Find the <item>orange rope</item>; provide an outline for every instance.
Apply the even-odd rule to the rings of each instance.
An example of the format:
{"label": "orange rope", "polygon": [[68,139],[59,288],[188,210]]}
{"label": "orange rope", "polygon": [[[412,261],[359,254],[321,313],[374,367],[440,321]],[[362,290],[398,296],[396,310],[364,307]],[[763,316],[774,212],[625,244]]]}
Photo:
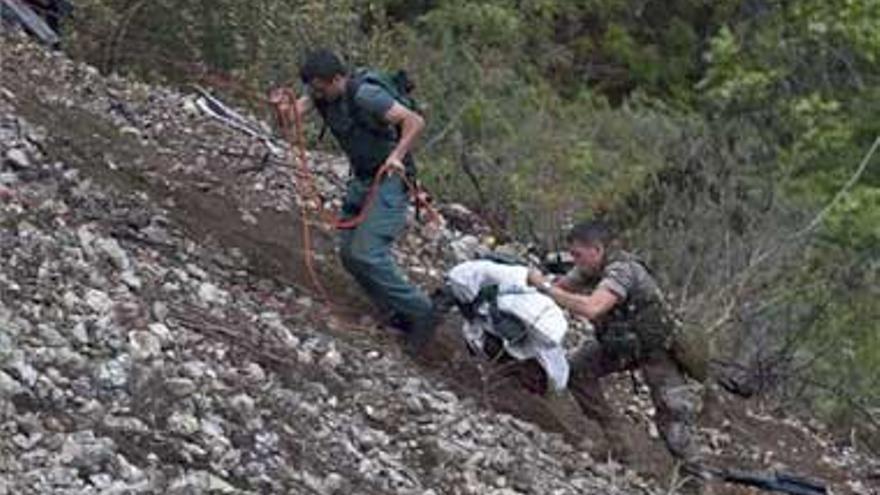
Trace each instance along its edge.
{"label": "orange rope", "polygon": [[[305,144],[302,129],[302,119],[299,112],[294,111],[295,118],[296,142],[291,135],[289,119],[282,110],[280,101],[274,107],[277,118],[285,139],[290,142],[291,149],[297,151],[297,156],[302,177],[309,177],[308,185],[311,190],[314,186],[314,182],[311,178],[307,163],[307,158],[305,150]],[[321,283],[314,265],[313,249],[308,214],[305,204],[301,204],[300,208],[304,257],[305,264],[313,285],[324,301],[329,304],[331,300],[326,290]],[[294,186],[297,191],[301,201],[313,196],[314,191],[307,191],[299,181],[294,181]],[[295,96],[292,91],[285,90],[285,97]],[[295,105],[295,97],[291,100]]]}

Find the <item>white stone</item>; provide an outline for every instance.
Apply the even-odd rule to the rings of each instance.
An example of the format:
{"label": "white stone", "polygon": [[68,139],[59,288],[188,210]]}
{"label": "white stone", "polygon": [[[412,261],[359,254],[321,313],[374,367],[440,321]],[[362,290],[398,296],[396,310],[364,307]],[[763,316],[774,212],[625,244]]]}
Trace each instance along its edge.
{"label": "white stone", "polygon": [[6,159],[13,164],[16,168],[28,168],[31,164],[29,159],[25,151],[19,148],[14,148],[7,151],[6,155]]}
{"label": "white stone", "polygon": [[62,303],[65,308],[69,310],[75,309],[77,305],[81,304],[81,299],[72,291],[68,290],[63,294],[62,299]]}
{"label": "white stone", "polygon": [[194,264],[190,263],[186,265],[186,267],[188,273],[198,279],[203,280],[208,279],[208,274],[202,269]]}
{"label": "white stone", "polygon": [[172,336],[170,331],[167,326],[163,323],[153,323],[148,326],[149,331],[153,333],[159,340],[161,345],[167,344],[171,342]]}
{"label": "white stone", "polygon": [[169,378],[165,383],[169,391],[173,396],[182,398],[187,397],[196,392],[198,388],[192,380],[185,378],[175,377],[177,378]]}
{"label": "white stone", "polygon": [[94,256],[94,247],[93,245],[96,238],[94,234],[91,230],[89,226],[83,224],[77,231],[77,236],[81,247],[84,253],[88,256]]}
{"label": "white stone", "polygon": [[128,461],[123,455],[119,454],[116,458],[119,468],[119,472],[123,479],[129,482],[137,482],[143,480],[145,476],[144,472],[139,468]]}
{"label": "white stone", "polygon": [[[18,175],[12,172],[4,172],[0,174],[0,185],[7,186],[13,186],[20,181],[19,180]],[[12,191],[4,188],[3,191],[4,191],[3,198],[0,198],[5,200],[12,197],[13,195]]]}
{"label": "white stone", "polygon": [[263,383],[266,379],[266,373],[259,364],[251,362],[245,368],[245,375],[252,381],[258,383]]}
{"label": "white stone", "polygon": [[227,292],[208,282],[204,282],[199,286],[198,295],[200,299],[207,304],[212,304],[223,305],[227,304],[229,296]]}
{"label": "white stone", "polygon": [[189,96],[184,98],[183,98],[181,106],[182,106],[184,112],[192,116],[197,116],[202,114],[195,102],[195,96]]}
{"label": "white stone", "polygon": [[175,433],[186,435],[192,435],[199,431],[200,426],[199,421],[196,417],[190,414],[178,412],[174,412],[167,420],[168,428]]}
{"label": "white stone", "polygon": [[39,374],[35,368],[25,361],[23,353],[18,351],[11,364],[5,369],[12,369],[17,373],[22,383],[28,387],[32,387],[36,384]]}
{"label": "white stone", "polygon": [[141,289],[143,284],[141,279],[131,270],[126,270],[128,271],[123,272],[120,278],[124,284],[132,290],[137,291]]}
{"label": "white stone", "polygon": [[130,135],[134,137],[140,137],[141,133],[138,129],[132,126],[122,126],[124,127],[120,128],[119,132],[124,135]]}
{"label": "white stone", "polygon": [[327,475],[324,480],[323,485],[325,489],[328,493],[335,493],[341,490],[344,486],[345,480],[342,476],[335,472]]}
{"label": "white stone", "polygon": [[308,349],[303,349],[301,348],[296,350],[296,357],[297,361],[301,364],[308,365],[314,363],[314,358],[312,354]]}
{"label": "white stone", "polygon": [[101,384],[108,388],[119,388],[125,386],[128,380],[128,374],[130,367],[130,359],[128,355],[122,355],[114,359],[107,361],[101,365],[98,369],[96,377]]}
{"label": "white stone", "polygon": [[198,379],[210,377],[213,373],[211,370],[209,365],[203,361],[197,360],[191,360],[182,364],[181,367],[182,374],[191,378]]}
{"label": "white stone", "polygon": [[474,259],[480,248],[480,242],[477,237],[470,235],[466,235],[458,239],[449,244],[456,261],[461,262]]}
{"label": "white stone", "polygon": [[89,479],[92,485],[101,490],[106,490],[112,483],[113,479],[109,474],[105,473],[99,473],[90,476]]}
{"label": "white stone", "polygon": [[40,337],[45,345],[57,347],[64,346],[68,344],[67,340],[54,328],[54,326],[46,323],[42,323],[36,326]]}
{"label": "white stone", "polygon": [[160,301],[155,301],[152,306],[152,314],[155,319],[159,322],[164,322],[167,317],[169,313],[168,307],[164,302]]}
{"label": "white stone", "polygon": [[8,399],[10,397],[21,392],[22,388],[21,384],[14,379],[4,371],[0,370],[0,398]]}
{"label": "white stone", "polygon": [[325,367],[333,369],[338,367],[343,364],[343,359],[341,355],[334,347],[321,357],[319,364]]}
{"label": "white stone", "polygon": [[160,355],[161,351],[161,346],[159,338],[152,331],[134,331],[129,334],[129,349],[134,359],[142,361],[151,359]]}
{"label": "white stone", "polygon": [[171,495],[180,495],[192,493],[239,493],[239,491],[220,477],[204,471],[194,471],[174,480],[169,488]]}
{"label": "white stone", "polygon": [[96,289],[89,289],[86,294],[85,300],[87,305],[93,309],[96,312],[102,315],[109,313],[112,308],[114,303],[107,293]]}
{"label": "white stone", "polygon": [[241,215],[241,220],[245,223],[252,225],[256,225],[259,223],[257,218],[252,214],[249,212],[242,212]]}
{"label": "white stone", "polygon": [[215,417],[203,419],[200,423],[200,429],[202,433],[210,437],[220,438],[225,440],[225,434],[221,423],[222,419]]}
{"label": "white stone", "polygon": [[130,261],[125,251],[121,247],[115,239],[111,238],[102,238],[96,242],[95,247],[106,255],[114,266],[121,271],[125,271],[129,269],[131,265]]}

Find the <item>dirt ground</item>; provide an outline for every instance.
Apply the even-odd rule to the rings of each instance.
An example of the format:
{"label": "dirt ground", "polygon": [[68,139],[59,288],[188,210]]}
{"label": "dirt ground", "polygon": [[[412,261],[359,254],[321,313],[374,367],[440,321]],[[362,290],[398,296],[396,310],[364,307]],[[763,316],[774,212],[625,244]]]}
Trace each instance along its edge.
{"label": "dirt ground", "polygon": [[[314,294],[304,261],[301,218],[291,214],[265,210],[256,215],[256,224],[241,222],[235,194],[229,192],[241,178],[221,163],[216,164],[218,183],[203,178],[175,173],[170,167],[171,157],[120,133],[114,126],[80,110],[41,103],[40,81],[18,79],[13,72],[5,72],[0,81],[17,95],[17,110],[28,119],[51,130],[49,153],[74,165],[87,175],[123,191],[147,193],[155,203],[168,207],[174,221],[203,243],[238,249],[250,260],[253,273],[274,280],[279,288],[293,285]],[[458,316],[449,316],[429,353],[413,361],[425,374],[443,382],[483,406],[511,414],[551,431],[559,432],[574,445],[582,446],[602,436],[597,426],[581,417],[570,400],[547,400],[528,393],[510,379],[494,380],[498,369],[479,365],[467,352],[457,336]],[[714,465],[731,464],[746,468],[766,468],[768,460],[796,467],[799,473],[828,481],[836,493],[855,493],[845,484],[851,475],[834,468],[821,460],[828,452],[797,428],[756,419],[746,411],[758,409],[758,404],[726,398],[716,403],[710,414],[704,414],[701,426],[726,430],[739,442],[771,455],[762,459],[744,459],[721,455],[711,460]],[[362,316],[371,312],[370,307],[340,268],[333,254],[333,238],[312,227],[316,250],[327,256],[319,268],[322,280],[334,299],[331,304],[338,324],[327,329],[338,337],[355,343],[362,338],[397,345],[395,336],[361,328]],[[631,467],[646,476],[665,484],[673,465],[661,442],[651,437],[644,425],[633,423],[631,433],[637,455]],[[623,410],[629,402],[630,387],[627,376],[610,379],[613,403]],[[138,169],[110,170],[100,164],[109,153],[119,162],[142,161]],[[750,494],[746,489],[713,485],[713,494]],[[182,150],[173,160],[187,161],[186,150]]]}

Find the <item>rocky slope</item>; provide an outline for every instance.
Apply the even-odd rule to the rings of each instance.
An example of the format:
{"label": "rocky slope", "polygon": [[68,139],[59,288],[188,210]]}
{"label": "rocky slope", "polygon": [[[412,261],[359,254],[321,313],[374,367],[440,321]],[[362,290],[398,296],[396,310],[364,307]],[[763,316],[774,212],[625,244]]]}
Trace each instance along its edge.
{"label": "rocky slope", "polygon": [[[666,493],[675,488],[664,476],[669,467],[650,427],[650,409],[644,391],[631,400],[625,389],[617,399],[645,444],[642,474],[589,456],[589,428],[582,444],[574,441],[583,425],[547,418],[547,410],[523,406],[523,393],[505,384],[482,384],[491,372],[464,359],[449,328],[431,357],[416,361],[401,354],[395,337],[378,328],[367,315],[367,306],[337,267],[329,237],[313,226],[320,278],[334,298],[330,305],[318,300],[303,264],[300,205],[292,184],[299,179],[284,161],[266,157],[263,145],[209,121],[194,108],[192,95],[101,75],[91,68],[33,46],[15,34],[0,35],[0,485],[0,494],[99,493],[236,493],[565,494]],[[831,480],[836,493],[876,493],[880,468],[876,461],[832,442],[819,426],[760,413],[757,404],[740,404],[720,395],[703,431],[708,454],[717,459],[788,468]],[[429,237],[413,228],[399,255],[414,277],[433,284],[447,265],[474,248],[475,239],[451,228]],[[330,205],[337,201],[346,170],[343,160],[318,155],[318,183]]]}

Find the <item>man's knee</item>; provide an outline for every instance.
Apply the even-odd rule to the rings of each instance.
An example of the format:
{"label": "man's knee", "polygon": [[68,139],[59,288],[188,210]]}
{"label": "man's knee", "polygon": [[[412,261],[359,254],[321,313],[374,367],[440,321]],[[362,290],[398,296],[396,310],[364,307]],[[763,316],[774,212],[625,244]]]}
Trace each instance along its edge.
{"label": "man's knee", "polygon": [[351,265],[355,265],[355,254],[350,243],[346,243],[341,245],[340,245],[338,253],[341,261],[347,268]]}
{"label": "man's knee", "polygon": [[373,267],[376,263],[375,256],[373,256],[367,251],[358,247],[355,243],[349,243],[341,245],[339,252],[340,259],[343,265],[349,272],[360,271],[366,271]]}
{"label": "man's knee", "polygon": [[604,374],[600,363],[602,358],[601,353],[601,349],[598,343],[589,343],[574,353],[570,361],[570,373],[572,380],[585,382],[596,381]]}

